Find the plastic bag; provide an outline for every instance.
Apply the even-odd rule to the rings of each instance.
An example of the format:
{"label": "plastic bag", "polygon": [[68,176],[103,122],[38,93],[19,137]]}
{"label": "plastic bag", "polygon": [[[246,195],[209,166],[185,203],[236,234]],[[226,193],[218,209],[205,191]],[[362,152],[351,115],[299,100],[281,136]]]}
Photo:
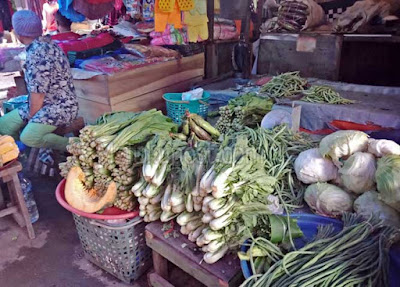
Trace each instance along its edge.
{"label": "plastic bag", "polygon": [[265,129],[273,129],[273,128],[282,124],[287,124],[291,129],[292,121],[292,117],[290,112],[282,109],[275,109],[266,114],[261,123],[261,127]]}

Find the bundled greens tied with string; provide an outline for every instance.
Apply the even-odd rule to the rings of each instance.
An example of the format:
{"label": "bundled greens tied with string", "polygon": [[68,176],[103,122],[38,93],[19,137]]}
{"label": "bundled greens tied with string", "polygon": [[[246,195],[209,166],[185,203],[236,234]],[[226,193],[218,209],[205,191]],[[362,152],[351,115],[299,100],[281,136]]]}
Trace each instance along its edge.
{"label": "bundled greens tied with string", "polygon": [[[344,226],[342,231],[336,233],[332,225],[319,226],[315,239],[302,248],[284,254],[278,250],[270,248],[266,249],[264,240],[257,240],[252,247],[266,251],[262,256],[268,256],[274,259],[271,266],[249,277],[240,287],[262,287],[315,286],[360,286],[383,287],[390,286],[388,277],[389,263],[389,248],[400,239],[400,230],[393,227],[386,226],[376,217],[371,217],[366,220],[357,215],[346,213],[342,218]],[[251,261],[253,267],[256,255]]]}
{"label": "bundled greens tied with string", "polygon": [[143,159],[143,154],[145,143],[155,135],[164,135],[168,136],[170,132],[177,132],[178,126],[172,122],[172,120],[166,117],[159,111],[155,109],[139,113],[125,112],[118,112],[104,115],[98,119],[95,125],[88,125],[81,130],[79,138],[71,138],[67,149],[72,155],[68,157],[66,162],[60,164],[61,175],[66,177],[70,169],[75,166],[81,167],[86,177],[85,185],[88,189],[94,187],[98,190],[105,190],[109,182],[113,181],[117,183],[118,193],[114,206],[124,210],[130,211],[134,209],[136,205],[136,200],[131,192],[131,188],[137,180],[139,176],[139,172]]}

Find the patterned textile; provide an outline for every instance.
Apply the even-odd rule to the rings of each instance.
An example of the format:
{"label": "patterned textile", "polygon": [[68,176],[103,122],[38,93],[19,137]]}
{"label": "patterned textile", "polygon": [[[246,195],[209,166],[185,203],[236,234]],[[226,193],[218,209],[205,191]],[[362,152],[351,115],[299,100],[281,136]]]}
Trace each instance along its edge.
{"label": "patterned textile", "polygon": [[337,19],[340,15],[344,13],[348,7],[352,6],[357,0],[317,0],[316,2],[322,7],[326,15],[329,22],[332,22]]}
{"label": "patterned textile", "polygon": [[19,113],[24,122],[47,124],[47,125],[60,126],[70,123],[76,118],[78,111],[78,104],[68,60],[62,50],[53,42],[49,36],[44,36],[36,39],[27,47],[26,51],[27,55],[24,67],[26,84],[29,93],[40,93],[45,94],[43,106],[32,118],[29,118],[29,104],[19,108]]}

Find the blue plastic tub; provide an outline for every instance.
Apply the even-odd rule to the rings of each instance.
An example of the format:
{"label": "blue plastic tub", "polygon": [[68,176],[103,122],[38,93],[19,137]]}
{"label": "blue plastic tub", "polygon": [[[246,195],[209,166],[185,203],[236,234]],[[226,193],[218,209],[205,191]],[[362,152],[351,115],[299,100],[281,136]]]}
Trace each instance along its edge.
{"label": "blue plastic tub", "polygon": [[[320,216],[312,214],[302,213],[298,213],[296,214],[291,214],[289,217],[297,219],[297,223],[302,231],[304,235],[302,238],[298,238],[294,240],[296,248],[301,248],[308,242],[316,235],[318,226],[321,225],[332,224],[336,232],[340,232],[343,227],[342,221],[330,218]],[[400,270],[400,246],[393,246],[390,252],[390,271],[389,275],[390,277],[391,287],[396,287],[400,286],[400,272],[397,271]],[[241,260],[241,267],[243,274],[246,279],[250,277],[252,273],[249,261]],[[249,247],[245,245],[241,245],[241,251],[246,252]]]}

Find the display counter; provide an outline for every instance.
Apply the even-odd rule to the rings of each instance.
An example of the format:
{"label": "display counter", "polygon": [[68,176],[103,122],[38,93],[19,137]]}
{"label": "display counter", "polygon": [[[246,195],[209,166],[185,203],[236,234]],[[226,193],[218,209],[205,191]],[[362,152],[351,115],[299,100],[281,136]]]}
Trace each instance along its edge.
{"label": "display counter", "polygon": [[165,93],[182,92],[190,89],[193,85],[201,81],[204,76],[204,53],[175,60],[156,64],[118,73],[111,75],[99,75],[87,80],[74,80],[75,87],[79,102],[80,114],[84,118],[87,123],[91,123],[104,113],[116,111],[140,111],[155,108],[165,110],[165,103],[161,96]]}

